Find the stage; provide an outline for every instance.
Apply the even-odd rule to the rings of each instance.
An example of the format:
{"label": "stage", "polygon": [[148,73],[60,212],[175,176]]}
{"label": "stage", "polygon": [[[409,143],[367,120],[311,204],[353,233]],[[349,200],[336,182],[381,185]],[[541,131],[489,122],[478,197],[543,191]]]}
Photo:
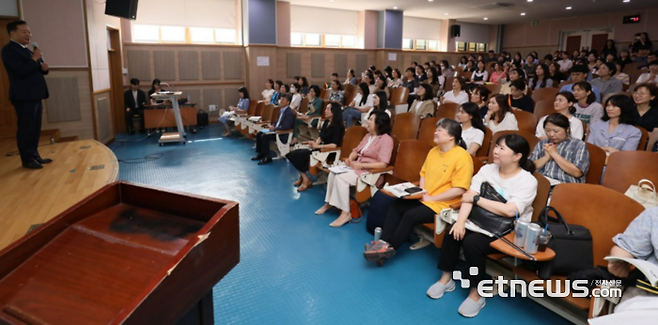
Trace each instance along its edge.
{"label": "stage", "polygon": [[20,158],[17,154],[9,156],[6,154],[17,151],[15,138],[0,138],[0,250],[4,248],[21,237],[34,225],[44,223],[108,183],[115,181],[118,176],[118,161],[113,152],[100,142],[93,140],[83,140],[50,144],[43,140],[38,148],[42,157],[54,159],[52,163],[44,165],[44,169],[36,170],[22,168]]}

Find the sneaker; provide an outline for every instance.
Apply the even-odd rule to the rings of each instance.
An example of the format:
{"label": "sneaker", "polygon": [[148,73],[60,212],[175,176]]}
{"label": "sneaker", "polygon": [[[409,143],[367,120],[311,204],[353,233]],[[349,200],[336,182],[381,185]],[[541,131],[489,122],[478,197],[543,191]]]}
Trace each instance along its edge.
{"label": "sneaker", "polygon": [[364,256],[367,260],[372,261],[378,261],[382,259],[388,259],[393,256],[394,256],[396,252],[394,248],[390,247],[388,243],[382,240],[377,241],[374,245],[364,252]]}
{"label": "sneaker", "polygon": [[458,310],[459,314],[465,317],[471,318],[477,316],[482,308],[485,306],[485,298],[481,297],[477,302],[468,297],[464,301],[460,306]]}
{"label": "sneaker", "polygon": [[454,281],[451,278],[448,283],[444,285],[438,281],[429,288],[426,293],[430,298],[435,299],[439,299],[443,296],[445,292],[450,292],[454,291],[456,286]]}

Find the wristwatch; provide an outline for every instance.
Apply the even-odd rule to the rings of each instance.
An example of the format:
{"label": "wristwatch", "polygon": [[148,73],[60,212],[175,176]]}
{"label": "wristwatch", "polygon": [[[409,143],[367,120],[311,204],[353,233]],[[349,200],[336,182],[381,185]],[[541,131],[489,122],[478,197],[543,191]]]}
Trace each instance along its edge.
{"label": "wristwatch", "polygon": [[480,195],[475,195],[473,198],[473,203],[471,203],[475,206],[476,206],[480,198]]}

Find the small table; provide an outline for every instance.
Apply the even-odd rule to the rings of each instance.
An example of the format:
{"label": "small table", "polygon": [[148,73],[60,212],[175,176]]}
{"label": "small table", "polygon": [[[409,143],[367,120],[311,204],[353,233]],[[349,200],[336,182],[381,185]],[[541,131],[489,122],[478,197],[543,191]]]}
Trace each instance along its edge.
{"label": "small table", "polygon": [[[490,246],[505,254],[513,257],[522,259],[529,260],[526,256],[519,252],[515,249],[501,240],[502,239],[498,239],[490,243]],[[552,249],[547,247],[544,252],[538,252],[535,254],[529,254],[535,257],[536,261],[547,261],[552,259],[555,257],[555,253]],[[505,238],[511,242],[514,242],[514,232],[506,235]]]}

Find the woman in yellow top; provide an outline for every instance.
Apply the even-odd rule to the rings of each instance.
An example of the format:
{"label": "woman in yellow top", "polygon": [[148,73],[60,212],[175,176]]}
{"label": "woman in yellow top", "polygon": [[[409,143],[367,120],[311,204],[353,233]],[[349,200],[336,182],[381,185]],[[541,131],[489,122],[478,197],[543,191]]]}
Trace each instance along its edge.
{"label": "woman in yellow top", "polygon": [[366,246],[365,259],[377,262],[381,265],[384,261],[394,255],[396,251],[409,237],[416,225],[434,222],[435,215],[450,205],[461,201],[461,197],[470,186],[474,168],[471,156],[464,148],[464,143],[461,137],[461,125],[453,119],[442,119],[438,121],[433,141],[438,145],[429,152],[420,173],[420,187],[426,191],[421,200],[399,199],[393,202],[389,208],[382,232],[381,240]]}

